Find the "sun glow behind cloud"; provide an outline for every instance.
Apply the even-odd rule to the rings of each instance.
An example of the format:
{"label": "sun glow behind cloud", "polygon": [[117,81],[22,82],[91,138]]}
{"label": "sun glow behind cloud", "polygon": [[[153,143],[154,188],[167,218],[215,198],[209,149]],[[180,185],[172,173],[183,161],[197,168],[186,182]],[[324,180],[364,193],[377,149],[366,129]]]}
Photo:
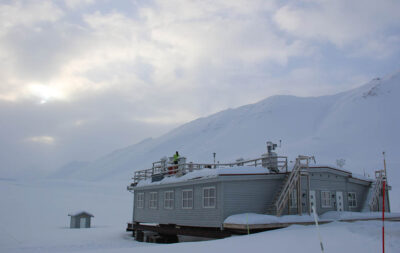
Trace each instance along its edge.
{"label": "sun glow behind cloud", "polygon": [[48,102],[52,100],[56,100],[65,99],[65,96],[62,91],[56,88],[49,86],[38,84],[32,84],[28,85],[28,90],[30,94],[40,99],[40,103],[43,104]]}
{"label": "sun glow behind cloud", "polygon": [[51,136],[43,135],[45,136],[35,136],[27,138],[26,140],[30,142],[42,144],[51,145],[55,143],[55,138]]}

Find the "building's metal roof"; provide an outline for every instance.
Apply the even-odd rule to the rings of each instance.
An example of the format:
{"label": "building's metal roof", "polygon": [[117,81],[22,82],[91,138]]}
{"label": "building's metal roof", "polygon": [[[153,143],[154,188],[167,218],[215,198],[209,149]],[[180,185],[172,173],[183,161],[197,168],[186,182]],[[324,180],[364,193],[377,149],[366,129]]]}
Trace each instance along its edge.
{"label": "building's metal roof", "polygon": [[75,211],[77,212],[72,212],[68,213],[68,216],[78,216],[84,214],[86,214],[88,216],[94,217],[94,215],[88,212],[84,211]]}
{"label": "building's metal roof", "polygon": [[[270,176],[277,175],[281,173],[271,173],[265,168],[261,167],[241,166],[230,168],[220,168],[206,169],[198,170],[190,172],[185,175],[181,176],[173,175],[175,176],[166,177],[159,181],[152,182],[152,180],[148,179],[140,181],[134,188],[139,188],[148,186],[152,186],[173,184],[187,182],[191,182],[199,180],[209,180],[213,179],[218,180],[219,177],[224,176],[264,176],[262,175]],[[335,174],[342,176],[356,179],[368,183],[375,181],[371,178],[364,177],[361,175],[355,174],[347,170],[341,169],[331,165],[324,165],[316,164],[309,166],[310,172],[327,172]]]}
{"label": "building's metal roof", "polygon": [[314,165],[310,165],[309,168],[312,169],[328,169],[331,173],[338,174],[346,174],[351,178],[352,178],[363,181],[370,182],[374,182],[375,180],[375,179],[359,174],[351,172],[351,171],[343,169],[344,168],[339,168],[335,166],[331,165],[325,165],[318,164]]}

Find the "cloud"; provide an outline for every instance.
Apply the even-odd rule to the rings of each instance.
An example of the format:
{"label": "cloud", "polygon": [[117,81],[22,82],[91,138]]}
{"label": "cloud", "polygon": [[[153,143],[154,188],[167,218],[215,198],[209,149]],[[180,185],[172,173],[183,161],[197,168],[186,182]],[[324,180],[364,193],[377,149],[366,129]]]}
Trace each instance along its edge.
{"label": "cloud", "polygon": [[[150,97],[154,103],[162,102],[181,93],[178,103],[172,101],[170,111],[181,110],[181,115],[188,115],[188,119],[211,112],[194,106],[185,111],[181,105],[200,103],[196,95],[200,89],[216,95],[222,87],[232,88],[231,83],[252,79],[251,73],[261,76],[269,76],[277,67],[286,68],[294,58],[315,57],[315,46],[307,39],[326,38],[339,45],[343,45],[366,33],[366,28],[361,29],[356,25],[345,30],[324,28],[339,23],[333,18],[337,16],[349,19],[350,11],[340,14],[344,6],[327,2],[307,4],[299,7],[292,4],[282,6],[277,2],[254,1],[250,3],[241,1],[214,1],[205,3],[201,1],[175,1],[171,2],[157,1],[150,4],[137,4],[136,15],[130,16],[116,9],[91,11],[87,13],[74,9],[74,1],[65,3],[82,17],[78,22],[60,13],[47,21],[58,25],[43,26],[26,23],[26,27],[15,30],[3,40],[6,49],[5,58],[12,59],[13,64],[4,66],[0,91],[0,98],[11,100],[26,99],[37,99],[39,103],[60,99],[72,101],[112,90],[119,90],[134,101],[141,102]],[[388,50],[381,43],[370,41],[359,48],[358,55],[372,47],[376,50]],[[263,87],[257,82],[246,81],[250,92],[255,86],[263,91],[273,90],[266,82]],[[284,36],[276,30],[276,23],[281,28],[297,36],[298,38]],[[394,46],[398,40],[396,35],[390,38],[381,38]],[[219,103],[214,110],[225,108],[220,101],[208,103],[210,108]],[[249,93],[249,99],[239,98],[240,104],[253,100],[256,96]],[[388,19],[375,29],[393,22]],[[42,93],[31,87],[41,87]],[[357,53],[353,50],[351,55],[357,58]],[[21,40],[25,33],[28,39]],[[45,42],[44,47],[36,46]],[[89,5],[96,6],[90,0]],[[56,9],[60,7],[48,4]],[[194,99],[197,103],[188,103]],[[160,110],[159,114],[166,113]]]}
{"label": "cloud", "polygon": [[94,4],[95,2],[95,0],[65,0],[65,5],[70,9],[75,9],[90,5]]}
{"label": "cloud", "polygon": [[[305,45],[298,41],[288,41],[276,35],[267,14],[271,12],[273,4],[268,5],[261,2],[250,4],[236,2],[232,3],[223,1],[210,3],[178,1],[166,4],[161,1],[155,3],[155,9],[144,6],[138,8],[138,17],[129,17],[117,11],[83,14],[83,23],[73,25],[70,20],[62,19],[57,26],[43,27],[26,24],[28,28],[14,30],[4,41],[8,52],[5,58],[14,59],[13,67],[8,66],[7,73],[14,72],[11,77],[4,77],[8,92],[1,92],[1,97],[17,98],[29,96],[30,89],[26,79],[48,89],[57,90],[64,94],[64,98],[73,98],[82,92],[101,91],[112,88],[128,86],[135,89],[135,97],[147,95],[149,84],[156,88],[169,87],[161,92],[165,92],[181,89],[189,83],[196,86],[196,81],[192,77],[203,66],[223,71],[226,65],[253,65],[267,63],[286,65],[290,57],[300,55],[304,52]],[[27,34],[29,39],[20,40]],[[35,45],[45,43],[44,47]],[[55,22],[55,18],[48,20]],[[27,41],[17,43],[14,41]]]}
{"label": "cloud", "polygon": [[4,35],[11,30],[19,26],[27,26],[31,27],[39,23],[50,22],[54,22],[58,20],[63,16],[64,12],[54,4],[50,1],[25,1],[12,1],[12,4],[4,4],[0,5],[0,20],[2,25],[0,27],[0,35]]}
{"label": "cloud", "polygon": [[[204,115],[205,111],[195,112],[195,104],[202,103],[197,95],[199,89],[207,92],[210,98],[219,90],[219,86],[227,86],[239,75],[247,76],[246,70],[264,65],[273,65],[286,66],[291,57],[301,56],[310,53],[306,45],[299,40],[287,40],[275,34],[274,26],[269,18],[273,7],[258,3],[246,8],[224,2],[209,3],[178,1],[166,4],[162,2],[156,2],[156,8],[143,7],[136,18],[130,18],[121,13],[115,12],[104,13],[100,12],[85,15],[84,20],[90,30],[91,40],[96,41],[77,61],[71,62],[70,66],[78,71],[80,76],[96,83],[96,87],[125,89],[131,95],[133,100],[140,101],[144,98],[150,98],[155,107],[162,107],[166,102],[170,110],[168,117],[174,116],[179,109],[182,115],[189,115],[186,109],[193,112],[186,119],[191,119],[196,116]],[[207,99],[210,108],[215,103]],[[213,110],[225,108],[222,104]]]}
{"label": "cloud", "polygon": [[394,34],[398,34],[400,27],[400,17],[398,14],[400,7],[399,1],[377,1],[373,0],[341,1],[311,1],[307,0],[294,3],[289,3],[281,7],[274,15],[274,19],[279,28],[296,37],[304,39],[331,43],[340,48],[345,49],[350,46],[352,50],[361,48],[358,54],[381,57],[383,53],[386,56],[394,50],[398,50],[398,46],[395,44],[396,38],[387,40],[386,37]]}
{"label": "cloud", "polygon": [[[4,13],[14,13],[12,17],[3,13],[2,18],[12,29],[5,29],[0,42],[0,83],[0,99],[13,100],[36,99],[38,103],[59,100],[73,101],[113,90],[119,90],[131,99],[139,102],[151,97],[163,102],[179,93],[184,94],[179,100],[186,104],[193,99],[199,101],[196,96],[200,88],[211,94],[218,93],[223,86],[232,89],[232,83],[247,82],[248,90],[261,87],[263,91],[273,90],[266,81],[262,87],[258,81],[248,82],[255,76],[266,77],[287,68],[291,71],[295,68],[310,68],[310,66],[292,66],[293,62],[306,58],[314,59],[321,56],[319,45],[313,42],[327,41],[346,51],[348,57],[361,57],[369,55],[379,58],[392,57],[398,50],[399,34],[385,35],[398,26],[397,2],[385,1],[378,5],[372,1],[353,2],[307,1],[292,3],[273,1],[209,1],[175,1],[143,3],[135,2],[135,12],[133,16],[118,8],[99,8],[109,2],[102,1],[102,5],[92,1],[79,2],[92,9],[81,10],[76,1],[65,1],[66,10],[49,1],[43,3],[18,1],[1,7]],[[210,111],[198,111],[187,119]],[[283,35],[276,27],[288,32]],[[251,101],[255,94],[248,94]],[[248,102],[240,97],[240,103]],[[46,11],[52,15],[43,15]],[[182,110],[182,114],[190,114]]]}

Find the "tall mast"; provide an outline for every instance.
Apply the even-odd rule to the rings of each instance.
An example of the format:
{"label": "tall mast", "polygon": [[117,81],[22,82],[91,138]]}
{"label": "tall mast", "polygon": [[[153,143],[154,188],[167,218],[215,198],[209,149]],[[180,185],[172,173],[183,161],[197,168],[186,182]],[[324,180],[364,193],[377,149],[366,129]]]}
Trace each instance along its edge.
{"label": "tall mast", "polygon": [[384,167],[384,171],[386,179],[387,182],[387,174],[386,165],[385,152],[382,152],[383,156]]}

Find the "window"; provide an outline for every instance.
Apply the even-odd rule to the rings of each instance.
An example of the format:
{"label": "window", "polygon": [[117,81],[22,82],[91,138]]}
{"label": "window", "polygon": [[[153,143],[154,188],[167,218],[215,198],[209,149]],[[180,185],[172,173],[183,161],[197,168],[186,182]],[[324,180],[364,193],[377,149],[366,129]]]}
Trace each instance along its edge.
{"label": "window", "polygon": [[348,195],[348,204],[349,208],[353,208],[357,207],[356,193],[354,192],[349,192]]}
{"label": "window", "polygon": [[216,206],[216,191],[215,187],[206,187],[204,188],[203,189],[203,208],[215,208]]}
{"label": "window", "polygon": [[328,191],[321,191],[321,204],[323,208],[327,208],[332,206],[331,205],[330,192]]}
{"label": "window", "polygon": [[290,208],[296,208],[297,206],[297,191],[295,188],[290,194]]}
{"label": "window", "polygon": [[174,191],[166,191],[164,194],[164,208],[167,209],[173,209],[174,205]]}
{"label": "window", "polygon": [[149,207],[152,209],[157,209],[158,205],[157,206],[158,200],[157,192],[150,192],[150,198]]}
{"label": "window", "polygon": [[137,208],[144,208],[144,193],[138,193],[137,196]]}
{"label": "window", "polygon": [[185,209],[189,209],[193,208],[193,190],[191,189],[185,189],[187,190],[182,190],[182,208]]}

